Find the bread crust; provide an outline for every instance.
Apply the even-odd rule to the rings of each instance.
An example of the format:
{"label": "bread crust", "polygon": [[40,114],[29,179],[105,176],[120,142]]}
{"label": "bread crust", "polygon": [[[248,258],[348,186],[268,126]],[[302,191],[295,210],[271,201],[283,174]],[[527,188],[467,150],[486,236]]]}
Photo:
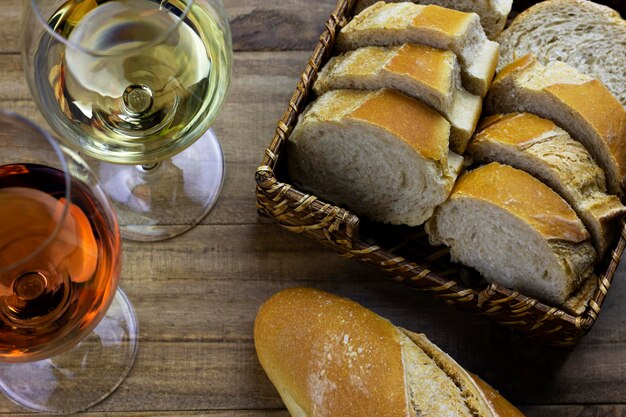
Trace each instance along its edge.
{"label": "bread crust", "polygon": [[[285,401],[294,417],[361,417],[366,415],[392,417],[416,417],[418,409],[432,407],[455,411],[458,404],[465,404],[464,410],[453,415],[484,417],[517,417],[522,415],[506,401],[496,401],[501,397],[487,386],[481,387],[453,360],[421,335],[402,330],[353,301],[316,290],[303,288],[284,290],[270,298],[260,309],[255,322],[254,331],[255,348],[261,364]],[[455,396],[449,402],[432,404],[432,398],[424,395],[422,391],[448,391]]]}
{"label": "bread crust", "polygon": [[486,201],[503,209],[530,225],[547,240],[564,241],[574,243],[580,243],[589,239],[590,235],[572,208],[557,194],[547,186],[527,173],[509,166],[494,162],[466,173],[459,178],[450,196],[450,200],[458,198],[469,198]]}
{"label": "bread crust", "polygon": [[434,5],[423,6],[408,2],[387,4],[381,1],[374,4],[357,15],[339,32],[334,47],[341,52],[365,46],[392,46],[407,43],[418,43],[444,50],[450,50],[455,53],[461,65],[462,78],[465,88],[472,93],[484,97],[493,78],[498,59],[498,43],[488,40],[482,28],[478,15],[444,8]]}
{"label": "bread crust", "polygon": [[[484,104],[487,113],[529,112],[551,120],[566,131],[576,140],[583,144],[605,171],[609,192],[622,195],[626,184],[626,111],[619,102],[601,82],[577,71],[564,63],[556,62],[544,67],[534,56],[529,54],[515,61],[503,69],[496,77]],[[542,100],[541,106],[537,100]]]}
{"label": "bread crust", "polygon": [[617,197],[606,195],[606,184],[604,174],[581,144],[575,141],[563,130],[550,121],[528,113],[515,113],[511,114],[491,116],[483,120],[481,127],[470,145],[469,152],[473,159],[482,162],[499,162],[524,170],[544,182],[565,199],[577,213],[591,234],[599,259],[608,248],[617,229],[615,221],[626,213],[626,209]]}
{"label": "bread crust", "polygon": [[[512,7],[512,0],[469,0],[465,1],[453,0],[412,0],[412,2],[425,5],[432,4],[457,10],[464,12],[473,12],[480,15],[481,23],[489,39],[495,40],[502,31],[506,23],[508,15]],[[357,13],[374,4],[377,0],[362,0],[357,2],[355,9]],[[390,0],[393,2],[401,2],[407,0]]]}
{"label": "bread crust", "polygon": [[[531,52],[535,54],[544,65],[551,61],[557,60],[565,62],[579,70],[603,81],[618,98],[623,106],[626,107],[626,89],[623,82],[626,48],[626,22],[618,12],[604,5],[585,0],[548,0],[537,3],[518,15],[497,40],[501,43],[499,70],[518,58]],[[570,15],[576,15],[576,19],[570,19]],[[543,37],[546,41],[534,41]],[[621,72],[622,81],[618,80]]]}
{"label": "bread crust", "polygon": [[449,137],[450,125],[442,116],[422,103],[395,91],[389,90],[381,90],[372,93],[356,108],[344,116],[349,119],[359,120],[376,125],[388,131],[405,142],[423,156],[436,161],[447,161],[448,145],[447,141],[441,139]]}
{"label": "bread crust", "polygon": [[393,89],[423,102],[446,117],[451,124],[451,135],[450,146],[453,151],[462,154],[476,127],[482,106],[482,101],[480,97],[472,95],[461,86],[460,72],[456,57],[453,53],[418,44],[405,44],[397,47],[363,47],[331,59],[320,72],[314,86],[314,90],[318,95],[334,89],[356,89],[375,90],[383,88]]}

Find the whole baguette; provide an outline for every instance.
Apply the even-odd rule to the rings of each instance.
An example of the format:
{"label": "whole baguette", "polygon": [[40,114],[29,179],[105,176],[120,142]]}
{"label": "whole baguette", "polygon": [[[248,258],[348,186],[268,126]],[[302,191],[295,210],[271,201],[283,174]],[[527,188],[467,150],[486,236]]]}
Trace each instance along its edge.
{"label": "whole baguette", "polygon": [[552,121],[569,133],[572,138],[582,143],[605,173],[609,193],[622,195],[626,184],[626,111],[622,105],[600,81],[582,73],[562,62],[552,62],[544,66],[532,55],[528,55],[515,61],[503,69],[497,76],[484,102],[486,114],[522,112],[531,113]]}
{"label": "whole baguette", "polygon": [[494,417],[519,417],[524,415],[482,381],[473,378],[460,366],[423,336],[398,328],[355,302],[313,289],[298,288],[285,290],[271,297],[260,309],[255,321],[254,332],[255,347],[260,362],[293,417],[416,417],[423,416]]}

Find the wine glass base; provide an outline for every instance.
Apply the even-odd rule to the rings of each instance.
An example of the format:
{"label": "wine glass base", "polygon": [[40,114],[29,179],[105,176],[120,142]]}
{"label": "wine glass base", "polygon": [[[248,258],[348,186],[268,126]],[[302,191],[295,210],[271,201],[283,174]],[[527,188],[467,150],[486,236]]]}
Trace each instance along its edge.
{"label": "wine glass base", "polygon": [[138,166],[113,164],[99,161],[89,162],[100,179],[102,185],[116,209],[122,237],[129,240],[142,241],[158,241],[168,239],[181,234],[192,228],[206,216],[216,203],[222,186],[224,175],[224,161],[221,146],[213,131],[209,130],[191,146],[170,159],[151,165]]}
{"label": "wine glass base", "polygon": [[106,314],[94,330],[75,347],[66,352],[48,359],[35,362],[0,365],[0,389],[9,399],[28,409],[51,414],[71,414],[85,410],[107,398],[123,381],[132,367],[137,349],[137,325],[132,306],[123,291],[119,288]]}

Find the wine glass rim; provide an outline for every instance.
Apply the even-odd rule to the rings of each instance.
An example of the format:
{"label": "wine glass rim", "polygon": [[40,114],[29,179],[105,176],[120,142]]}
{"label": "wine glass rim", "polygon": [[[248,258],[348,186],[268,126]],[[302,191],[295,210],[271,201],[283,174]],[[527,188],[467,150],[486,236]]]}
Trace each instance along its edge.
{"label": "wine glass rim", "polygon": [[35,14],[37,19],[43,26],[45,31],[55,39],[60,42],[83,53],[96,57],[106,57],[121,56],[138,53],[137,52],[157,45],[170,36],[184,21],[187,17],[192,6],[196,0],[188,0],[185,8],[182,13],[178,16],[178,20],[159,36],[155,39],[136,48],[130,48],[126,50],[113,52],[101,51],[85,47],[69,40],[52,29],[42,14],[36,0],[31,0],[31,7]]}
{"label": "wine glass rim", "polygon": [[27,125],[38,132],[48,143],[52,148],[59,159],[64,177],[65,187],[65,200],[60,219],[56,222],[54,230],[50,234],[40,245],[27,256],[13,263],[4,266],[0,266],[0,273],[14,269],[27,262],[40,254],[57,236],[65,224],[71,203],[71,191],[72,185],[71,176],[65,155],[60,144],[46,131],[37,124],[26,118],[16,113],[0,109],[0,116],[14,119]]}

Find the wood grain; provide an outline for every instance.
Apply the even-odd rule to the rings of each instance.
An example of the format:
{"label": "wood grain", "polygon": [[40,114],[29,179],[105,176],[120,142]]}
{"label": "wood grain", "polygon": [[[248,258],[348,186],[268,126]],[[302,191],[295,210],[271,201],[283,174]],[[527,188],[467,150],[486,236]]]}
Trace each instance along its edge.
{"label": "wood grain", "polygon": [[[224,0],[225,5],[231,28],[234,51],[303,50],[308,51],[312,50],[330,15],[336,4],[336,0],[286,0],[278,1],[256,0]],[[0,53],[16,53],[20,51],[19,34],[21,19],[22,0],[0,0],[0,19],[3,23],[0,27],[0,37],[3,41],[0,45]]]}
{"label": "wood grain", "polygon": [[[343,259],[315,243],[284,230],[257,215],[254,202],[254,171],[270,139],[326,18],[334,6],[335,0],[306,1],[225,0],[232,25],[236,50],[233,85],[225,107],[215,126],[227,160],[227,177],[220,201],[201,226],[171,241],[147,244],[125,242],[122,285],[134,304],[140,325],[139,355],[129,377],[112,396],[84,415],[98,417],[199,417],[288,417],[279,397],[257,362],[252,339],[253,322],[257,309],[268,296],[286,287],[311,286],[352,298],[397,324],[425,334],[465,367],[481,376],[532,417],[626,416],[626,340],[625,271],[622,265],[594,330],[571,352],[544,347],[489,323],[484,319],[444,305],[429,294],[415,292],[387,279],[371,267]],[[43,119],[34,105],[23,78],[17,44],[19,13],[18,1],[0,0],[0,67],[0,108],[16,111],[44,125]],[[22,409],[0,396],[0,415],[23,417]]]}

